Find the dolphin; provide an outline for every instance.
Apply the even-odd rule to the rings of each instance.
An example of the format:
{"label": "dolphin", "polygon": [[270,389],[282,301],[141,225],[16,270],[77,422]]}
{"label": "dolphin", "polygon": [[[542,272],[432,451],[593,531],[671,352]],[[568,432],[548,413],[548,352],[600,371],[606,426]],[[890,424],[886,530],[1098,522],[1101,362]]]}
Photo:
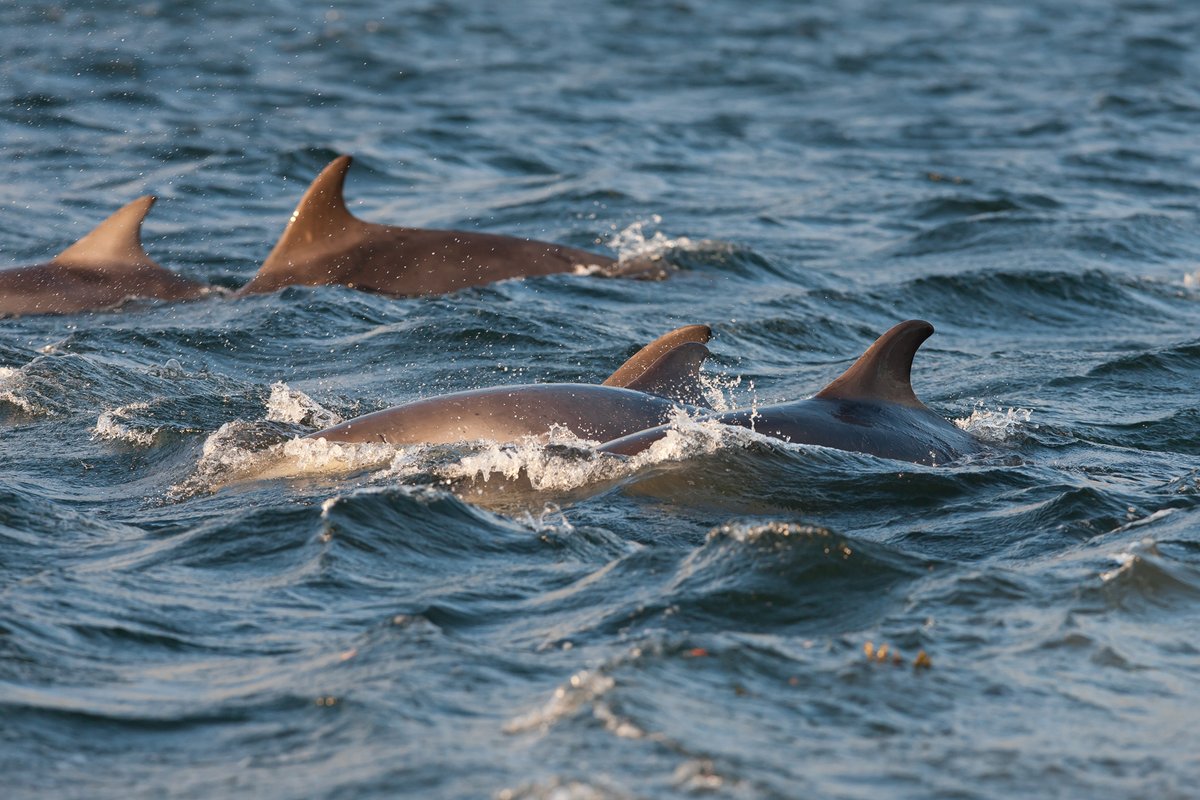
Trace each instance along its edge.
{"label": "dolphin", "polygon": [[307,438],[339,443],[384,443],[394,445],[437,444],[464,441],[489,440],[501,443],[549,433],[553,427],[563,427],[578,437],[599,443],[666,422],[674,409],[682,406],[699,414],[703,402],[698,369],[709,352],[704,344],[712,334],[706,325],[690,325],[665,334],[636,353],[603,384],[531,384],[482,388],[424,399],[368,414],[311,434]]}
{"label": "dolphin", "polygon": [[253,279],[238,291],[238,296],[269,292],[291,285],[339,285],[399,297],[439,294],[514,277],[553,274],[593,268],[607,274],[648,274],[654,266],[644,260],[622,265],[610,257],[544,242],[483,233],[398,227],[367,222],[352,216],[345,204],[343,193],[345,178],[353,159],[343,154],[326,166],[303,195],[281,237]]}
{"label": "dolphin", "polygon": [[[849,369],[810,399],[751,409],[744,409],[707,417],[723,424],[750,428],[763,435],[788,441],[870,454],[881,457],[932,465],[981,451],[980,442],[928,408],[916,396],[910,384],[911,367],[917,349],[934,331],[932,324],[918,319],[902,322],[883,334]],[[630,456],[643,451],[672,430],[666,424],[611,440],[598,448],[602,452]]]}
{"label": "dolphin", "polygon": [[213,291],[211,286],[189,280],[158,265],[144,251],[140,238],[141,225],[157,198],[147,195],[128,203],[78,241],[46,263],[0,270],[0,316],[35,314],[66,314],[114,307],[134,297],[167,300],[187,300],[199,298]]}

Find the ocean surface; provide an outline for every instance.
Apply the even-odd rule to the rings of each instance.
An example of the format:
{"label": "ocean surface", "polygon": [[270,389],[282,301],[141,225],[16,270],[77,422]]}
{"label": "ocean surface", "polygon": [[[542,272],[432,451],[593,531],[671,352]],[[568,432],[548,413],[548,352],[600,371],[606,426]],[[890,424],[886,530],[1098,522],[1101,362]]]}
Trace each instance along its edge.
{"label": "ocean surface", "polygon": [[[0,320],[0,769],[4,798],[837,798],[1195,798],[1200,759],[1200,4],[1146,0],[569,2],[220,0],[0,2],[0,265],[41,263],[138,194],[160,196],[145,226],[146,250],[168,268],[233,289],[248,281],[274,243],[308,181],[337,153],[357,157],[346,186],[352,211],[370,221],[535,237],[617,255],[658,255],[674,274],[662,282],[566,275],[503,282],[442,297],[398,300],[328,286],[182,304],[135,302],[113,312]],[[492,384],[602,380],[642,344],[678,325],[706,322],[715,329],[706,376],[714,403],[738,407],[809,396],[835,377],[883,331],[907,317],[937,326],[912,370],[915,390],[930,406],[990,443],[985,455],[931,467],[779,442],[681,419],[666,444],[631,462],[597,456],[588,442],[337,448],[297,439],[333,421],[413,399]]]}

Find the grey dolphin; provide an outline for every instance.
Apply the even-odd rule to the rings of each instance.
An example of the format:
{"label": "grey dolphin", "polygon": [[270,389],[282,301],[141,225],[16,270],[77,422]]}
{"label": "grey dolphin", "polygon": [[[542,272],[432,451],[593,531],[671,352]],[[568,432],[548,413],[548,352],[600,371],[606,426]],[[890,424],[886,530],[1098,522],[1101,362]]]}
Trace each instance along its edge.
{"label": "grey dolphin", "polygon": [[346,207],[343,194],[345,177],[353,159],[345,154],[335,159],[317,176],[300,201],[282,235],[254,278],[237,293],[241,295],[270,292],[289,285],[338,285],[395,296],[412,296],[437,294],[514,277],[570,272],[580,268],[595,267],[612,274],[624,271],[646,273],[649,266],[645,262],[623,266],[607,256],[538,241],[482,233],[397,227],[367,222],[354,217]]}
{"label": "grey dolphin", "polygon": [[198,298],[214,291],[211,287],[185,278],[161,267],[146,254],[140,240],[141,225],[157,198],[147,195],[127,204],[74,244],[46,263],[0,271],[0,315],[49,314],[66,314],[113,307],[133,298],[149,298],[165,300],[186,300]]}
{"label": "grey dolphin", "polygon": [[362,416],[312,434],[307,438],[338,442],[372,442],[396,445],[433,444],[480,440],[511,442],[524,437],[548,433],[552,427],[561,426],[577,436],[594,441],[606,441],[668,421],[673,409],[686,405],[693,409],[702,401],[699,383],[699,368],[708,352],[704,344],[712,334],[707,326],[693,325],[670,332],[636,353],[602,385],[578,384],[531,384],[483,388],[423,399]]}
{"label": "grey dolphin", "polygon": [[[982,450],[976,439],[927,408],[914,394],[910,381],[911,366],[918,347],[935,331],[931,323],[912,319],[897,325],[881,336],[847,371],[810,399],[726,413],[710,417],[720,423],[750,428],[761,434],[791,442],[817,445],[917,463],[934,464]],[[599,451],[630,456],[643,451],[671,429],[664,425],[615,439],[601,446]]]}

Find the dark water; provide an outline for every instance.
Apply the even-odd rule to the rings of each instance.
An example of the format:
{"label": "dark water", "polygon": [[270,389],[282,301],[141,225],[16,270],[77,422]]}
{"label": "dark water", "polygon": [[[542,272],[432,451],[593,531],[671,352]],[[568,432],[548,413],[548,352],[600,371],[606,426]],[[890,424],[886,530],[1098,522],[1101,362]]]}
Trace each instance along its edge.
{"label": "dark water", "polygon": [[[511,233],[592,248],[659,252],[680,271],[664,283],[558,276],[403,302],[328,287],[182,305],[137,304],[115,313],[0,320],[0,759],[6,797],[991,797],[1190,797],[1196,792],[1200,659],[1200,156],[1200,6],[1183,2],[530,2],[151,2],[4,3],[0,41],[0,247],[5,265],[43,261],[125,201],[148,191],[161,196],[145,230],[151,255],[190,276],[239,287],[269,250],[306,182],[337,152],[359,157],[347,185],[353,209],[373,221]],[[291,441],[329,420],[448,390],[520,381],[601,380],[641,343],[680,323],[711,322],[714,384],[738,404],[816,392],[888,326],[909,316],[932,320],[939,332],[918,355],[914,384],[926,402],[997,444],[986,458],[931,469],[682,425],[669,447],[631,464],[609,465],[578,444],[337,451]]]}

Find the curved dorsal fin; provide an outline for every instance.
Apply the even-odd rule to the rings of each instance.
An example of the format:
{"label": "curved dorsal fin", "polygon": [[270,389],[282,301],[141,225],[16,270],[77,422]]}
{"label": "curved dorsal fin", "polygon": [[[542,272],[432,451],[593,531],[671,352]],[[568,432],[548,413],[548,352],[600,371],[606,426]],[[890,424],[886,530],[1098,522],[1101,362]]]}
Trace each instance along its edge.
{"label": "curved dorsal fin", "polygon": [[648,370],[663,355],[682,344],[690,342],[707,343],[711,337],[711,329],[706,325],[697,324],[680,327],[665,334],[645,346],[623,364],[601,384],[607,386],[628,387],[630,382],[636,380]]}
{"label": "curved dorsal fin", "polygon": [[704,399],[699,370],[709,353],[708,348],[700,342],[692,341],[682,343],[661,356],[639,376],[625,385],[627,389],[648,393],[690,405],[709,407]]}
{"label": "curved dorsal fin", "polygon": [[914,394],[910,381],[911,366],[917,349],[935,330],[930,323],[920,320],[909,320],[898,324],[882,335],[838,378],[817,394],[817,398],[852,400],[884,401],[919,408],[925,407]]}
{"label": "curved dorsal fin", "polygon": [[158,266],[145,252],[141,243],[140,232],[143,221],[157,199],[151,195],[146,195],[129,203],[114,213],[90,232],[52,259],[56,263],[88,268],[101,268]]}
{"label": "curved dorsal fin", "polygon": [[262,265],[259,275],[277,267],[287,267],[291,262],[301,260],[298,256],[302,251],[331,246],[342,233],[365,224],[350,213],[345,205],[343,192],[345,178],[352,161],[351,156],[343,155],[334,159],[313,181],[297,205],[282,235]]}

